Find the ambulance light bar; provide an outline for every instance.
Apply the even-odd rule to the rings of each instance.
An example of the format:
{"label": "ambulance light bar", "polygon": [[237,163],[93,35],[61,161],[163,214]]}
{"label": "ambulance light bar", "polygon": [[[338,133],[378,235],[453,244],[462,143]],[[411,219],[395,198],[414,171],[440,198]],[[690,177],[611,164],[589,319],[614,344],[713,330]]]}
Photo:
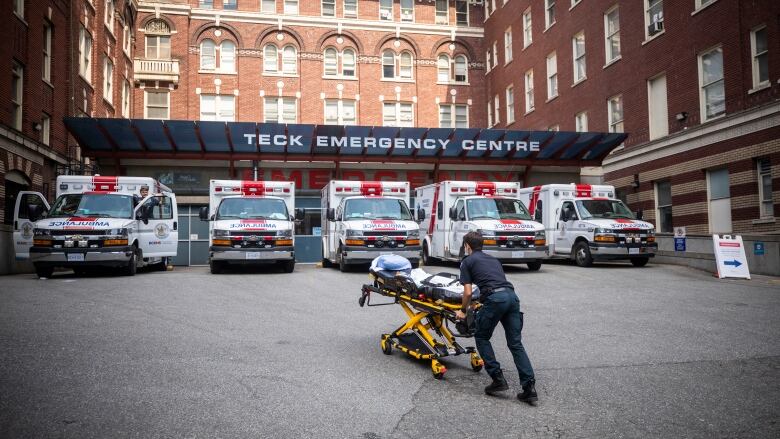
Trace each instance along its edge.
{"label": "ambulance light bar", "polygon": [[227,192],[243,193],[247,195],[266,193],[290,193],[290,188],[256,187],[249,187],[244,190],[238,186],[214,186],[214,192],[220,192],[229,193]]}

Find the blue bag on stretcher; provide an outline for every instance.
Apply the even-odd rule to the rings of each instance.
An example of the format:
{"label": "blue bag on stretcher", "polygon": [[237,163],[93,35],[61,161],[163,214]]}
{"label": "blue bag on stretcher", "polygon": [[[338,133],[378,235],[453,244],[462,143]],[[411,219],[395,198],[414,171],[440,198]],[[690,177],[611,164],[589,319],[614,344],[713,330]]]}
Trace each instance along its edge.
{"label": "blue bag on stretcher", "polygon": [[[431,274],[420,268],[413,269],[408,259],[398,255],[391,254],[377,257],[372,261],[370,270],[378,275],[393,276],[401,274],[411,279],[422,293],[434,300],[441,300],[452,303],[459,303],[462,299],[464,288],[457,275],[445,272],[435,274]],[[472,300],[478,300],[480,296],[479,288],[473,284],[472,295]]]}

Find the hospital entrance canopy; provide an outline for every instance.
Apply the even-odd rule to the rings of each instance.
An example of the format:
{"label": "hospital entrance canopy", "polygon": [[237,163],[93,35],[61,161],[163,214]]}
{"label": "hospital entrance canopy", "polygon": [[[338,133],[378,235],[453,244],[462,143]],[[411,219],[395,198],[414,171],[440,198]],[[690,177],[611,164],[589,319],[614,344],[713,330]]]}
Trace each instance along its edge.
{"label": "hospital entrance canopy", "polygon": [[622,133],[537,131],[469,128],[433,128],[262,123],[248,122],[232,122],[65,117],[66,127],[82,147],[82,155],[97,158],[252,160],[311,162],[365,162],[545,166],[599,166],[604,158],[628,136]]}

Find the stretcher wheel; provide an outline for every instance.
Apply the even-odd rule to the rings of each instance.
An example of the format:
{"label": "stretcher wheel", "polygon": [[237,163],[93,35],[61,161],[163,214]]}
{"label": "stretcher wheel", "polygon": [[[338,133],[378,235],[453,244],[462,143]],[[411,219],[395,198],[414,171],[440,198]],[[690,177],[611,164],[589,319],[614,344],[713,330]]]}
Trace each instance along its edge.
{"label": "stretcher wheel", "polygon": [[389,337],[387,334],[383,334],[380,341],[380,345],[383,353],[386,355],[391,355],[392,351],[392,346],[390,342]]}
{"label": "stretcher wheel", "polygon": [[480,358],[478,354],[476,353],[472,353],[471,356],[471,366],[473,371],[477,372],[481,371],[484,365],[484,360]]}
{"label": "stretcher wheel", "polygon": [[447,370],[445,366],[440,362],[436,359],[432,360],[431,365],[432,371],[434,378],[438,379],[442,379]]}

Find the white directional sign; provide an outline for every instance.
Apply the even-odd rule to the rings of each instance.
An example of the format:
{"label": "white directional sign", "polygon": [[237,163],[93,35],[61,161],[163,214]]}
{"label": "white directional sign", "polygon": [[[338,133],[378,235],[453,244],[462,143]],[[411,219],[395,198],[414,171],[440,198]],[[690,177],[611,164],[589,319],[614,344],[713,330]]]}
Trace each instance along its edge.
{"label": "white directional sign", "polygon": [[743,241],[741,236],[722,235],[713,235],[714,250],[719,278],[724,278],[728,277],[735,278],[743,278],[750,279],[750,275],[747,262]]}

